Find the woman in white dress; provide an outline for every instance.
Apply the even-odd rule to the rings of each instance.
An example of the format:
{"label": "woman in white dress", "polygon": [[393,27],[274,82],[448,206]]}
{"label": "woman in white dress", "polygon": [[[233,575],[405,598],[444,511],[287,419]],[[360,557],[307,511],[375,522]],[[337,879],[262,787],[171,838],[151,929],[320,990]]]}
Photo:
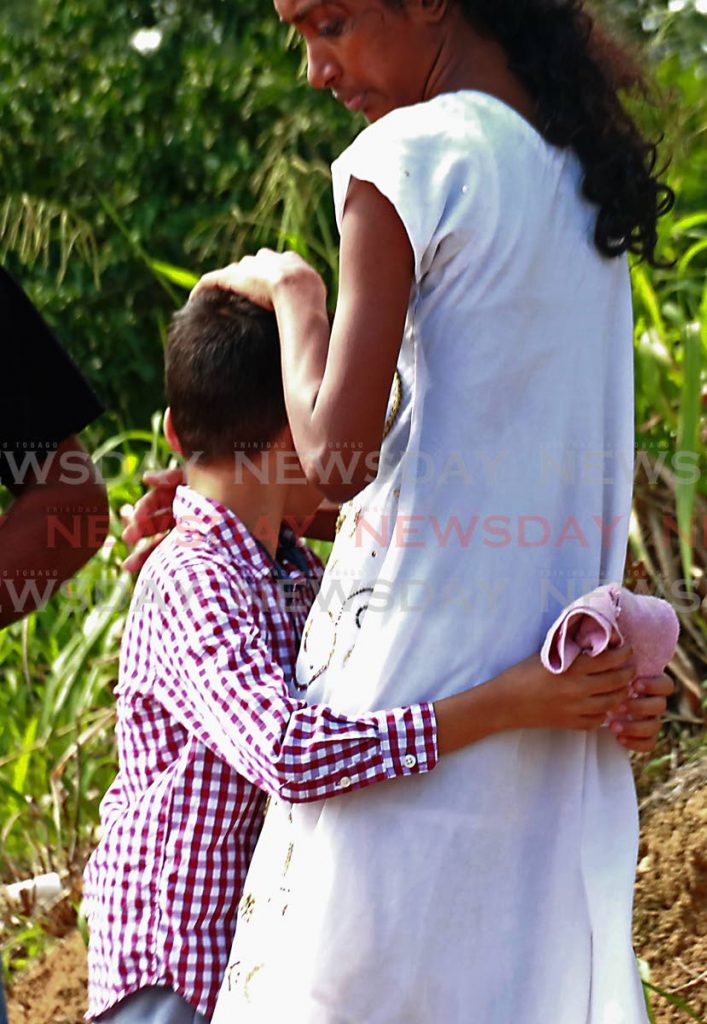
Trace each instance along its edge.
{"label": "woman in white dress", "polygon": [[[207,279],[275,307],[281,333],[285,387],[291,426],[306,472],[332,498],[347,502],[322,588],[303,638],[297,674],[311,701],[327,703],[349,715],[421,699],[435,700],[485,681],[539,649],[546,629],[564,605],[601,583],[622,579],[632,484],[632,323],[627,251],[654,261],[657,218],[673,201],[654,173],[655,153],[622,109],[616,90],[635,76],[622,53],[597,31],[577,0],[275,0],[276,12],[306,40],[310,81],[373,122],[333,166],[334,196],[341,237],[341,286],[331,335],[320,278],[297,257],[263,252]],[[650,741],[630,715],[610,729],[507,728],[443,760],[434,772],[308,806],[271,803],[243,898],[234,951],[214,1024],[636,1024],[647,1019],[629,933],[637,837],[636,801],[626,749]]]}

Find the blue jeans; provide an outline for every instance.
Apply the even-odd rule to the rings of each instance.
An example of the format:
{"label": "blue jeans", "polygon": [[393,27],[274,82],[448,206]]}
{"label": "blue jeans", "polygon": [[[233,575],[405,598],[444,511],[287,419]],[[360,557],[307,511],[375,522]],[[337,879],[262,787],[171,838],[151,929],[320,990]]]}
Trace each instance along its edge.
{"label": "blue jeans", "polygon": [[0,969],[0,1024],[7,1024],[7,1018],[4,994],[4,988],[2,974]]}
{"label": "blue jeans", "polygon": [[112,1009],[96,1018],[95,1024],[208,1024],[207,1018],[200,1014],[175,992],[166,987],[146,987],[129,996]]}

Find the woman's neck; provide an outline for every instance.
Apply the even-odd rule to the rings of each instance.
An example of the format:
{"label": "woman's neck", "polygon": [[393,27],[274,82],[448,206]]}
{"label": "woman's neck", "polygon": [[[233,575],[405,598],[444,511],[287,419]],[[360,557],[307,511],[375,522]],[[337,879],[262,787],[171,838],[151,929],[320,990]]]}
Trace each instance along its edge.
{"label": "woman's neck", "polygon": [[466,19],[458,5],[453,5],[449,10],[440,39],[440,43],[425,84],[424,99],[430,99],[440,94],[468,89],[488,93],[505,103],[536,128],[535,103],[531,95],[517,76],[509,69],[507,55],[502,45],[491,36],[479,31]]}

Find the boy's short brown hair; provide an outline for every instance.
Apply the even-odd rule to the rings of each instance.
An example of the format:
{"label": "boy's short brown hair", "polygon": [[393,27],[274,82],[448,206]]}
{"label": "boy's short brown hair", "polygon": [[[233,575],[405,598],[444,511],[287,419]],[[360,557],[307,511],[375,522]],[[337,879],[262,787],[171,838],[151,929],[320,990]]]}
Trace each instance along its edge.
{"label": "boy's short brown hair", "polygon": [[258,450],[273,440],[287,424],[281,372],[280,348],[275,314],[232,292],[216,287],[203,291],[174,315],[170,326],[165,361],[165,388],[175,430],[186,457],[196,455],[207,463],[228,459],[239,449]]}

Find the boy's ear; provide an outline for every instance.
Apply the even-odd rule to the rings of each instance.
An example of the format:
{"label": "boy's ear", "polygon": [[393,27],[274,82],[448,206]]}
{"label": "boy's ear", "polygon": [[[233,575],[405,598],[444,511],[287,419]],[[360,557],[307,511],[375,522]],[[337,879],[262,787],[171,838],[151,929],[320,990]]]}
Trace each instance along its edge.
{"label": "boy's ear", "polygon": [[172,417],[171,408],[167,407],[164,414],[163,431],[168,444],[171,449],[178,454],[182,455],[183,453],[180,441],[175,431]]}

